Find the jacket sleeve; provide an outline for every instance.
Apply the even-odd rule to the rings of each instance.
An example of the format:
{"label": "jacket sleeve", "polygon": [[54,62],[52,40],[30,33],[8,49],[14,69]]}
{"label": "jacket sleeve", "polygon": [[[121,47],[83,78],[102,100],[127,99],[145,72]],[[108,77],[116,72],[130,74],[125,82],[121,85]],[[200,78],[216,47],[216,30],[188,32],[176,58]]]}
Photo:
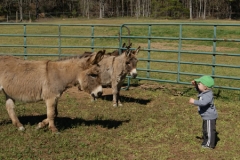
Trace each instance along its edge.
{"label": "jacket sleeve", "polygon": [[212,102],[213,96],[211,94],[207,94],[205,95],[204,95],[200,98],[202,99],[196,100],[194,100],[194,105],[201,107],[205,107],[206,106]]}

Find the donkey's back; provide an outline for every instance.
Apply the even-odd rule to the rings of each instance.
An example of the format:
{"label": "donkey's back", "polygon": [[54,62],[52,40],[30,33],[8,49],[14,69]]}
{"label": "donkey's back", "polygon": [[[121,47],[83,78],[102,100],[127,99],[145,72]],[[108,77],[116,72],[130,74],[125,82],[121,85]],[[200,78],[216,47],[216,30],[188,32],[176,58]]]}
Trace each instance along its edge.
{"label": "donkey's back", "polygon": [[46,65],[47,61],[36,61],[34,62],[30,61],[26,61],[16,57],[10,56],[0,56],[0,89],[4,89],[4,90],[9,96],[14,97],[15,100],[18,100],[26,102],[32,101],[36,101],[41,99],[41,95],[40,95],[42,88],[43,85],[46,81]]}

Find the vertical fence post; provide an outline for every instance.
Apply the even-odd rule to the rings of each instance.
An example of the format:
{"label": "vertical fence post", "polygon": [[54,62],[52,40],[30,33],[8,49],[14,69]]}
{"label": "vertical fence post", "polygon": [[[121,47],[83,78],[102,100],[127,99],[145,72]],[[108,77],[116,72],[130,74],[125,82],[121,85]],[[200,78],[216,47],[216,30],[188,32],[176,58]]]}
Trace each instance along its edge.
{"label": "vertical fence post", "polygon": [[121,53],[122,49],[121,50],[122,46],[122,30],[123,26],[121,26],[119,32],[119,49],[118,47],[119,54],[122,54],[122,51]]}
{"label": "vertical fence post", "polygon": [[27,43],[26,30],[26,24],[24,24],[24,58],[26,61],[27,57]]}
{"label": "vertical fence post", "polygon": [[92,25],[91,28],[91,47],[93,53],[94,51],[94,25]]}
{"label": "vertical fence post", "polygon": [[[125,27],[123,24],[121,27],[120,25],[119,36],[119,46],[118,51],[119,49],[119,54],[122,54],[122,31],[123,27]],[[127,77],[127,86],[125,87],[120,88],[123,90],[128,90],[130,85],[130,77],[127,76],[126,79]]]}
{"label": "vertical fence post", "polygon": [[181,65],[180,61],[181,63],[181,55],[182,41],[182,24],[180,24],[179,27],[179,37],[178,52],[178,64],[177,79],[178,84],[180,81],[180,77]]}
{"label": "vertical fence post", "polygon": [[[152,58],[151,57],[150,53],[151,53],[149,49],[151,48],[151,28],[152,30],[151,25],[148,25],[148,59]],[[150,65],[150,60],[148,60],[147,63],[147,78],[151,77],[150,76],[150,71],[149,73]]]}
{"label": "vertical fence post", "polygon": [[58,50],[59,60],[61,56],[61,25],[58,25]]}
{"label": "vertical fence post", "polygon": [[213,35],[214,33],[213,38],[213,49],[212,64],[212,75],[215,75],[215,70],[216,56],[216,45],[217,41],[216,43],[217,33],[217,27],[218,26],[214,25],[214,31]]}

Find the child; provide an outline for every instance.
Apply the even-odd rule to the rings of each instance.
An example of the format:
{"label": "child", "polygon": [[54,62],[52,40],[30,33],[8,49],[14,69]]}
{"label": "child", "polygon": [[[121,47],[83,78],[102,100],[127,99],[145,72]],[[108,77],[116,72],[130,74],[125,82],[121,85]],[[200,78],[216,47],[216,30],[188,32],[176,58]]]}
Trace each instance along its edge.
{"label": "child", "polygon": [[211,89],[214,85],[214,81],[212,77],[208,76],[203,76],[197,79],[194,79],[191,83],[195,86],[197,91],[199,92],[198,96],[198,100],[196,100],[192,98],[190,98],[189,103],[194,105],[197,106],[198,106],[198,111],[203,120],[202,127],[203,136],[203,140],[202,147],[214,149],[215,148],[216,128],[216,120],[218,116],[214,103],[213,93]]}

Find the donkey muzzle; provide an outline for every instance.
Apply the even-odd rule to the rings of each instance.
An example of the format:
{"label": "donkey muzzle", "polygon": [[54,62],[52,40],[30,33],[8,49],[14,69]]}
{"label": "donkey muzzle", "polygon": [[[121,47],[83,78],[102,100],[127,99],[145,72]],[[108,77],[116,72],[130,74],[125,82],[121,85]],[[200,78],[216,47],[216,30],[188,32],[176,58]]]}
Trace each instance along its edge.
{"label": "donkey muzzle", "polygon": [[101,97],[103,93],[104,92],[98,92],[97,95],[99,97]]}
{"label": "donkey muzzle", "polygon": [[132,78],[136,78],[137,76],[137,72],[136,68],[135,68],[131,70],[130,74]]}
{"label": "donkey muzzle", "polygon": [[137,73],[132,73],[131,76],[132,78],[136,78],[137,77]]}
{"label": "donkey muzzle", "polygon": [[94,99],[95,98],[102,96],[103,92],[102,86],[98,86],[97,88],[92,91],[91,95]]}
{"label": "donkey muzzle", "polygon": [[103,92],[99,91],[97,94],[91,93],[91,95],[93,98],[97,98],[102,96]]}

